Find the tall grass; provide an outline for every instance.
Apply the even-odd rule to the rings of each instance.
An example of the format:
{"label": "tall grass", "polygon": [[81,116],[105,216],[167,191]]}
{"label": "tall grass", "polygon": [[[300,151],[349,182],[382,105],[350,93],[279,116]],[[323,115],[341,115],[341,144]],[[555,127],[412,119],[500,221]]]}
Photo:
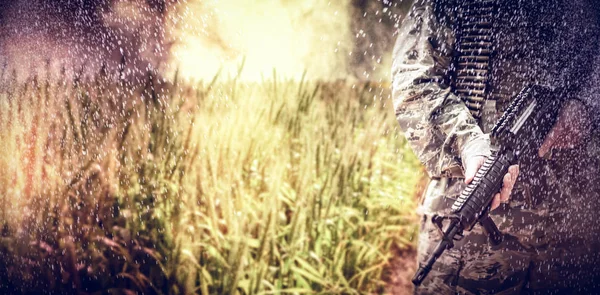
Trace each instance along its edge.
{"label": "tall grass", "polygon": [[382,275],[395,248],[410,247],[414,221],[412,194],[419,175],[413,172],[418,165],[399,136],[386,88],[375,84],[351,84],[347,82],[279,81],[276,75],[260,83],[242,83],[233,79],[194,85],[165,82],[150,75],[141,82],[134,83],[115,80],[102,73],[93,79],[76,78],[74,82],[34,79],[18,84],[5,73],[0,91],[0,166],[1,222],[0,257],[0,292],[92,293],[96,292],[160,294],[335,294],[382,293],[384,286]]}

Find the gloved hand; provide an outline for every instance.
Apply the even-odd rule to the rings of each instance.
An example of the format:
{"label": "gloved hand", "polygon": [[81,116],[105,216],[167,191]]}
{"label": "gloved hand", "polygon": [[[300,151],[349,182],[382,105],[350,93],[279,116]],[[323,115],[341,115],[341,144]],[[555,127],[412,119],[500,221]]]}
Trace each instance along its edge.
{"label": "gloved hand", "polygon": [[[503,185],[501,191],[495,195],[491,205],[491,210],[495,210],[501,204],[499,203],[508,202],[513,188],[515,184],[519,174],[519,165],[514,165],[509,167],[508,173],[504,175],[503,181]],[[485,163],[486,157],[484,156],[474,156],[468,158],[465,162],[465,183],[468,184],[473,180],[476,174],[480,167]]]}

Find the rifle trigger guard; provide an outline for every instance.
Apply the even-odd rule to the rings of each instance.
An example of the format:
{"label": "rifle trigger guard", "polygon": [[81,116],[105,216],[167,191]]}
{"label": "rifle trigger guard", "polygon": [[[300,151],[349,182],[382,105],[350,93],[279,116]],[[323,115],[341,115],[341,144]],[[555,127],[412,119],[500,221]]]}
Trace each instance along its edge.
{"label": "rifle trigger guard", "polygon": [[443,236],[444,232],[443,231],[443,221],[448,218],[435,214],[432,218],[432,222],[437,228],[441,235]]}
{"label": "rifle trigger guard", "polygon": [[[444,236],[444,221],[447,220],[458,220],[458,218],[454,216],[442,216],[435,214],[432,218],[432,222],[437,228],[441,235]],[[454,238],[454,240],[458,241],[464,237],[462,234],[461,234]]]}

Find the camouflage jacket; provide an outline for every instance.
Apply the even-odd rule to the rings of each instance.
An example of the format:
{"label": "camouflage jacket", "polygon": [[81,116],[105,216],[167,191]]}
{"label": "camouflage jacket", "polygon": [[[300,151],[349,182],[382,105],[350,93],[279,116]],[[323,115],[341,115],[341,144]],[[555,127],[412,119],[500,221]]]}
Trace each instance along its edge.
{"label": "camouflage jacket", "polygon": [[[556,85],[576,84],[574,96],[586,104],[590,115],[597,120],[600,105],[600,61],[597,46],[598,15],[592,0],[540,0],[522,1],[508,0],[502,1],[494,18],[497,23],[494,27],[495,47],[491,65],[491,75],[486,103],[486,111],[479,120],[474,118],[466,106],[464,100],[453,91],[452,71],[455,61],[455,25],[457,21],[456,10],[462,0],[416,0],[400,28],[394,52],[392,74],[393,83],[392,87],[395,113],[399,124],[415,153],[424,164],[429,175],[434,178],[447,177],[462,178],[462,166],[466,157],[490,154],[489,139],[485,133],[501,114],[514,95],[529,81],[545,84]],[[595,65],[595,72],[590,66]]]}

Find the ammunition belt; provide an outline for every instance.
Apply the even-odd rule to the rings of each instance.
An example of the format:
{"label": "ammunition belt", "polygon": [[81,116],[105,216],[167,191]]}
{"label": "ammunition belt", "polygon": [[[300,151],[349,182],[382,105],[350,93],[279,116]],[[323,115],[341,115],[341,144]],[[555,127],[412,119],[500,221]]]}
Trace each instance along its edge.
{"label": "ammunition belt", "polygon": [[457,16],[458,18],[457,25],[455,29],[457,39],[456,46],[456,50],[458,54],[454,62],[454,93],[461,97],[474,117],[479,120],[481,117],[484,103],[486,99],[491,69],[491,61],[493,50],[493,22],[497,9],[496,0],[469,0],[461,3]]}

